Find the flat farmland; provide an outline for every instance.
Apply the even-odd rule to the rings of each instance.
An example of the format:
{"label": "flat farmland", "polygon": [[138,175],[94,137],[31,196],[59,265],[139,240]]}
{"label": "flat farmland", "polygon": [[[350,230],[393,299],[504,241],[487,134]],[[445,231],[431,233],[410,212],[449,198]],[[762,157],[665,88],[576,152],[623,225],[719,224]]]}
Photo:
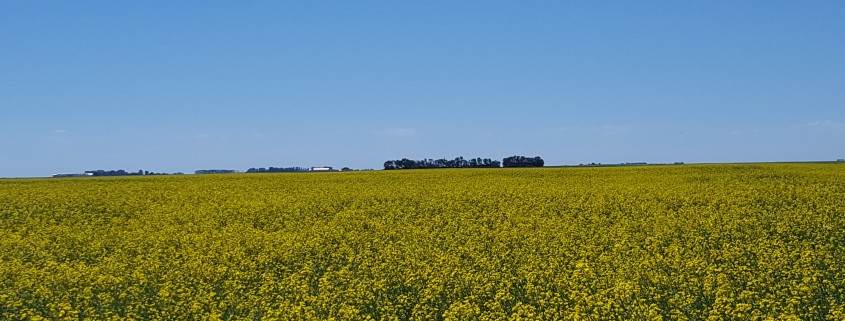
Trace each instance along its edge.
{"label": "flat farmland", "polygon": [[0,320],[68,319],[205,320],[213,319],[280,320],[668,320],[821,320],[845,318],[845,164],[765,164],[566,168],[424,170],[321,173],[250,174],[0,180]]}

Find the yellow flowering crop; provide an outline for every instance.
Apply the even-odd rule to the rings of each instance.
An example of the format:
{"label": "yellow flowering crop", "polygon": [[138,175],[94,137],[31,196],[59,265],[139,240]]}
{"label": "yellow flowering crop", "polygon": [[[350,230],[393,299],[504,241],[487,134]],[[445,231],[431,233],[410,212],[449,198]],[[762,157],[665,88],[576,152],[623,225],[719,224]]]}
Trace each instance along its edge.
{"label": "yellow flowering crop", "polygon": [[845,166],[834,164],[768,164],[764,165],[701,165],[589,168],[487,169],[209,175],[0,180],[0,320],[234,320],[842,320],[845,316]]}

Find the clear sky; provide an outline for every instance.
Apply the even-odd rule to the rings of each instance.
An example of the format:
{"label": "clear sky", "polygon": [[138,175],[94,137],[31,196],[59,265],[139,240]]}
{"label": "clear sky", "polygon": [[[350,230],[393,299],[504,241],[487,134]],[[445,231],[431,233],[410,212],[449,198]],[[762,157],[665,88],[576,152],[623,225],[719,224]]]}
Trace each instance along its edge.
{"label": "clear sky", "polygon": [[245,170],[250,167],[326,166],[379,169],[387,159],[477,157],[500,159],[511,155],[542,156],[549,165],[601,162],[732,162],[830,160],[845,158],[845,1],[100,1],[0,1],[0,177],[40,176],[97,169],[119,169],[170,172],[212,168]]}

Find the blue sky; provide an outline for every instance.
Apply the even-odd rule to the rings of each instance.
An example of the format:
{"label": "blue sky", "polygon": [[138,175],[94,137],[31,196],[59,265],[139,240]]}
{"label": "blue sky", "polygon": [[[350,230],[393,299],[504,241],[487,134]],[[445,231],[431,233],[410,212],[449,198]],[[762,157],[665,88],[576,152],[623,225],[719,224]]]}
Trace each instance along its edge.
{"label": "blue sky", "polygon": [[38,176],[95,169],[113,169],[192,172],[197,169],[330,165],[335,167],[380,168],[385,160],[403,158],[542,156],[550,165],[598,162],[731,162],[832,160],[845,157],[845,1],[381,1],[0,1],[0,177]]}

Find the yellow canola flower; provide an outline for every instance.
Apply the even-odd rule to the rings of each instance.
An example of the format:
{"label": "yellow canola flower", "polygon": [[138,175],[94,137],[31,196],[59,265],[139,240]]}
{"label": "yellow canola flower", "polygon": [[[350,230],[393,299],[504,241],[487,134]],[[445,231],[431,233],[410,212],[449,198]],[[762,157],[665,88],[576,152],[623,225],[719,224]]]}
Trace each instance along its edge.
{"label": "yellow canola flower", "polygon": [[0,180],[0,320],[12,320],[562,320],[845,320],[845,180],[845,166],[834,164],[751,164],[572,168],[435,170],[311,173]]}

